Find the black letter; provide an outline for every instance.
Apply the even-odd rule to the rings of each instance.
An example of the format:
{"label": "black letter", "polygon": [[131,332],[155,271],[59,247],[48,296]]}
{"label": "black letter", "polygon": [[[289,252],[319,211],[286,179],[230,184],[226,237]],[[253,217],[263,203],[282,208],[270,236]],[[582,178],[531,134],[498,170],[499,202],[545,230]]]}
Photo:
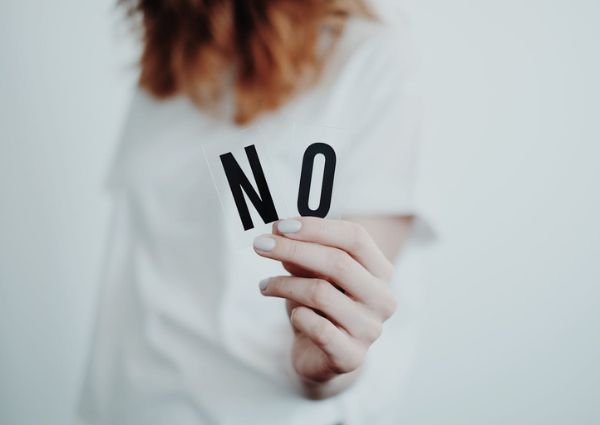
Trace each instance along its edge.
{"label": "black letter", "polygon": [[222,154],[220,157],[232,194],[245,230],[251,229],[254,227],[242,190],[244,191],[266,224],[278,220],[278,215],[261,166],[254,144],[244,148],[245,149],[260,195],[256,193],[253,187],[234,157],[231,153]]}
{"label": "black letter", "polygon": [[[301,216],[314,216],[324,218],[329,211],[331,204],[333,186],[336,163],[336,153],[330,145],[323,143],[314,143],[308,147],[304,154],[299,189],[297,207]],[[321,195],[319,206],[316,210],[311,210],[308,204],[314,163],[314,159],[317,154],[322,154],[325,159],[325,163],[323,175]]]}

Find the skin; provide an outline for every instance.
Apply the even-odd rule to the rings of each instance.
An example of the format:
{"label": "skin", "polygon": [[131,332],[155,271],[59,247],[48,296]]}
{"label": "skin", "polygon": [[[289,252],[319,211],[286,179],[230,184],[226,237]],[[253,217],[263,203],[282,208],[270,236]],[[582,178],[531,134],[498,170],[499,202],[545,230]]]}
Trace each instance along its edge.
{"label": "skin", "polygon": [[312,399],[322,399],[334,396],[351,386],[360,373],[370,346],[381,336],[383,323],[396,311],[396,303],[389,284],[394,274],[393,263],[409,233],[412,217],[391,217],[357,218],[335,220],[310,217],[296,217],[292,227],[300,229],[293,232],[283,233],[280,229],[290,229],[289,219],[274,223],[272,233],[259,236],[255,241],[254,249],[258,255],[281,262],[290,275],[275,276],[261,282],[261,295],[286,299],[287,313],[295,335],[291,361],[301,381],[305,396]]}

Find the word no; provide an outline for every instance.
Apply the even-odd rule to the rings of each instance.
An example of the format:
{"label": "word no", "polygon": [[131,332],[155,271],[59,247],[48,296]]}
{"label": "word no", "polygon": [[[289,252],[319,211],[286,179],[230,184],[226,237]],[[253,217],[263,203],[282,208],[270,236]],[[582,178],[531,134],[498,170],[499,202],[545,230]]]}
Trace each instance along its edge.
{"label": "word no", "polygon": [[[330,145],[323,143],[314,143],[307,147],[303,157],[297,202],[297,208],[300,216],[314,216],[324,218],[330,210],[336,163],[336,153]],[[254,229],[244,192],[266,225],[279,219],[255,146],[251,145],[244,148],[250,165],[254,180],[258,189],[257,193],[231,152],[220,155],[220,159],[224,169],[244,230]],[[314,160],[317,154],[324,155],[325,162],[319,206],[315,209],[311,209],[308,203],[311,188]]]}

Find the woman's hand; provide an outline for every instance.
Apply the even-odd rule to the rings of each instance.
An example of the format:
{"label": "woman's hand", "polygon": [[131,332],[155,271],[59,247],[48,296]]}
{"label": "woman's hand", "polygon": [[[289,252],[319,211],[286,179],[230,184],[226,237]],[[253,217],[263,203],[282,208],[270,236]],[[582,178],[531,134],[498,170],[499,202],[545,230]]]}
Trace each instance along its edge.
{"label": "woman's hand", "polygon": [[389,285],[395,269],[363,226],[352,222],[308,217],[301,217],[274,223],[273,234],[259,236],[254,243],[255,250],[261,256],[280,261],[292,276],[278,276],[263,280],[260,284],[262,295],[286,298],[288,314],[295,333],[292,361],[294,368],[307,385],[316,385],[330,381],[339,376],[359,369],[371,344],[380,336],[383,324],[394,312],[397,307]]}

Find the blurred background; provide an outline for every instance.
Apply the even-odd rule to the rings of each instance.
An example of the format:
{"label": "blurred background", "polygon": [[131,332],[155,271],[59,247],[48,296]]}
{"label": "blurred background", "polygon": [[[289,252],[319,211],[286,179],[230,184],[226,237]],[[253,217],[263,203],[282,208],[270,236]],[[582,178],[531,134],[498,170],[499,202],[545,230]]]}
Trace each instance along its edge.
{"label": "blurred background", "polygon": [[[421,74],[427,108],[422,155],[421,201],[441,236],[427,258],[424,307],[420,316],[421,338],[418,359],[407,390],[406,425],[600,424],[600,135],[600,3],[595,0],[409,0],[405,2],[421,56]],[[0,425],[68,425],[77,398],[89,341],[108,214],[108,201],[103,185],[107,164],[114,149],[135,79],[133,40],[120,20],[113,0],[37,2],[29,0],[3,0],[0,4],[0,354]],[[391,16],[398,2],[388,0]]]}

